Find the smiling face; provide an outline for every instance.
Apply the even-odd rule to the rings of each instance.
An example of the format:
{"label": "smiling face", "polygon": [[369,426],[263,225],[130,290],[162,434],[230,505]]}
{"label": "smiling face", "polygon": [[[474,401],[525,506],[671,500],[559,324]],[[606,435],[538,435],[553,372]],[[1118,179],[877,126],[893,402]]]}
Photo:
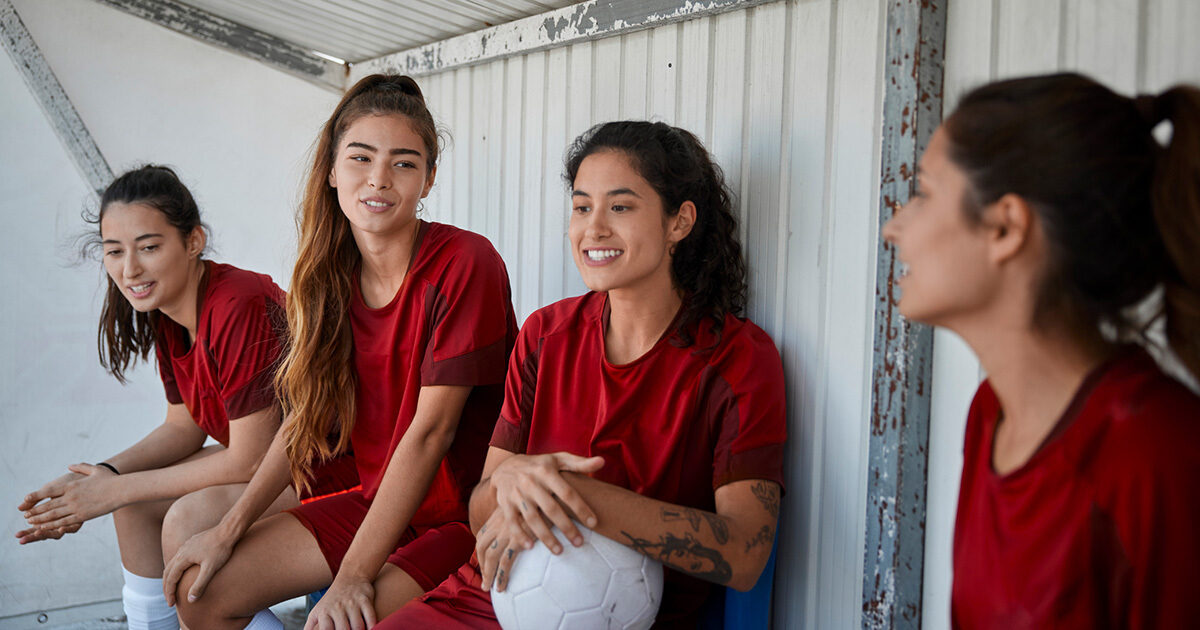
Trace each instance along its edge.
{"label": "smiling face", "polygon": [[136,311],[143,312],[158,310],[171,313],[181,304],[187,303],[188,284],[204,246],[204,232],[199,227],[185,237],[170,223],[163,212],[147,204],[113,202],[104,208],[100,224],[104,265],[108,274]]}
{"label": "smiling face", "polygon": [[383,236],[398,233],[410,228],[415,222],[418,201],[428,194],[433,184],[436,167],[428,169],[425,143],[405,115],[366,115],[353,122],[342,135],[336,148],[329,184],[337,190],[339,204],[357,236],[366,233]]}
{"label": "smiling face", "polygon": [[905,207],[896,213],[883,229],[883,236],[896,247],[896,258],[900,265],[898,285],[901,289],[900,312],[909,319],[954,328],[954,323],[979,312],[998,293],[997,274],[989,252],[989,229],[982,225],[969,224],[962,205],[969,183],[965,173],[948,158],[948,138],[940,128],[932,137],[918,169],[918,189]]}
{"label": "smiling face", "polygon": [[597,292],[648,287],[671,289],[673,284],[670,275],[671,247],[686,236],[694,219],[694,210],[682,210],[673,217],[664,212],[662,200],[654,189],[633,167],[625,154],[614,150],[603,150],[587,156],[580,165],[573,183],[571,216],[568,235],[576,265],[587,288]]}

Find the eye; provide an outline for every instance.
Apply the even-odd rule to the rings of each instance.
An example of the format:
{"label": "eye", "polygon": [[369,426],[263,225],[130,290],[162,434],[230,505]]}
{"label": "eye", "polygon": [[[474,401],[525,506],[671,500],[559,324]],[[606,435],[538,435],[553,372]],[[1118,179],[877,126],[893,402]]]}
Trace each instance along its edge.
{"label": "eye", "polygon": [[153,244],[147,245],[141,248],[143,252],[151,252],[155,251],[159,248],[159,244]]}
{"label": "eye", "polygon": [[104,252],[104,257],[114,257],[121,254],[123,250],[115,249],[111,249],[113,250],[108,250]]}
{"label": "eye", "polygon": [[611,207],[611,211],[617,213],[622,213],[632,209],[628,206],[616,204]]}
{"label": "eye", "polygon": [[403,168],[410,168],[414,169],[418,167],[414,162],[410,161],[398,161],[395,166]]}
{"label": "eye", "polygon": [[365,163],[370,161],[369,157],[361,155],[353,155],[348,157],[349,160],[362,163]]}
{"label": "eye", "polygon": [[591,207],[584,205],[577,205],[579,206],[574,206],[573,211],[578,214],[585,214],[591,211]]}

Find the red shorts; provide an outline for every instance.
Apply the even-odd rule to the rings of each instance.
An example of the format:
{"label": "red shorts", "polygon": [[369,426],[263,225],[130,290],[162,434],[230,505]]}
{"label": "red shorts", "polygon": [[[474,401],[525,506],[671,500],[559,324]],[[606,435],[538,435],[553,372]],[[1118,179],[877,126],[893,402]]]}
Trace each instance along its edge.
{"label": "red shorts", "polygon": [[[427,591],[436,586],[467,561],[474,549],[475,540],[466,524],[459,522],[451,522],[439,526],[416,528],[410,526],[402,533],[398,547],[386,560],[403,570]],[[358,490],[319,499],[286,511],[297,518],[313,535],[332,573],[336,575],[344,557],[370,506],[370,502]]]}
{"label": "red shorts", "polygon": [[314,465],[310,478],[310,484],[307,491],[297,493],[302,501],[306,501],[348,490],[355,489],[360,486],[355,459],[352,455],[342,455],[329,461]]}
{"label": "red shorts", "polygon": [[500,626],[495,616],[489,593],[480,589],[481,577],[475,557],[472,556],[469,563],[463,565],[452,575],[434,589],[419,597],[387,617],[374,627],[378,630],[399,630],[407,628],[436,628],[440,630],[458,629],[471,630],[499,630]]}

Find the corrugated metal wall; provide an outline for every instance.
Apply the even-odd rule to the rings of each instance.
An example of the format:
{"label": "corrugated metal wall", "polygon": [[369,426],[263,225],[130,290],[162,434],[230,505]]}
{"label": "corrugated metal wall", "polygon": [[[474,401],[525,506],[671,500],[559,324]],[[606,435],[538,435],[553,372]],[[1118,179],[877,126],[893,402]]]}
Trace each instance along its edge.
{"label": "corrugated metal wall", "polygon": [[[948,114],[964,92],[986,81],[1019,75],[1071,70],[1090,74],[1122,93],[1159,91],[1179,81],[1200,84],[1200,3],[1187,0],[953,0],[948,12],[945,75],[945,107]],[[951,546],[961,464],[964,417],[981,374],[979,364],[966,346],[951,334],[939,331],[935,339],[925,567],[924,628],[948,628]]]}
{"label": "corrugated metal wall", "polygon": [[872,1],[809,0],[781,2],[444,72],[420,80],[434,113],[454,135],[427,206],[430,217],[474,229],[491,238],[509,264],[518,315],[523,318],[538,307],[585,290],[567,252],[565,234],[569,205],[561,175],[564,150],[571,139],[595,122],[626,118],[651,118],[686,127],[705,139],[737,193],[751,275],[750,317],[769,331],[782,352],[788,379],[791,435],[775,609],[777,627],[852,627],[860,616],[867,415],[879,154],[883,4]]}

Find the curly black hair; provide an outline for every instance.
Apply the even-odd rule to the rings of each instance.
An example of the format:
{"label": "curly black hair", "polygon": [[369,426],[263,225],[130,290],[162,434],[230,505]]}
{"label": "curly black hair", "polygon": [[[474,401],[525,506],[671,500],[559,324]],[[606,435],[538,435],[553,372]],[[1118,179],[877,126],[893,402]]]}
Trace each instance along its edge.
{"label": "curly black hair", "polygon": [[746,267],[738,237],[737,219],[733,212],[733,196],[726,183],[722,171],[698,138],[689,131],[660,122],[638,121],[618,121],[598,124],[578,137],[568,149],[564,176],[569,186],[573,184],[581,164],[587,156],[605,150],[618,150],[628,157],[633,167],[656,191],[668,216],[675,216],[684,202],[691,201],[696,207],[696,220],[690,234],[676,245],[671,262],[671,278],[683,295],[684,303],[672,341],[682,347],[693,345],[696,326],[705,318],[711,321],[713,332],[718,342],[726,315],[742,316],[747,302]]}

